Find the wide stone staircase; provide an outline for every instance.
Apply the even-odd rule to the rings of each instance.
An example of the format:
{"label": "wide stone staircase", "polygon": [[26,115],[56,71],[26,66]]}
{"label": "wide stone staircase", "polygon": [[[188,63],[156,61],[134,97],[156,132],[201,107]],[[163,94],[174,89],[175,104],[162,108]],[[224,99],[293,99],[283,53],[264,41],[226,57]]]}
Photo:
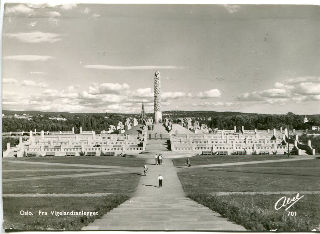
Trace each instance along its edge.
{"label": "wide stone staircase", "polygon": [[145,153],[151,152],[155,152],[168,151],[167,139],[149,139],[147,142]]}

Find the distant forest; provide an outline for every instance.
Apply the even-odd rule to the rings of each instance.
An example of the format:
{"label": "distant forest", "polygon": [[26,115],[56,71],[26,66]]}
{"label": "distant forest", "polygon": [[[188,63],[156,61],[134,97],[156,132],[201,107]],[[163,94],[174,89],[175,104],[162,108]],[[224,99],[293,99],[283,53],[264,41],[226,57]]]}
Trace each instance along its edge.
{"label": "distant forest", "polygon": [[[3,110],[4,117],[2,121],[3,132],[26,131],[37,129],[37,131],[45,130],[46,131],[71,131],[72,127],[75,127],[75,133],[79,132],[80,125],[85,130],[94,130],[98,132],[108,129],[110,125],[117,125],[119,120],[120,121],[124,122],[126,118],[131,117],[139,118],[138,114],[101,113],[79,113],[57,112],[16,111],[9,111]],[[199,111],[166,111],[162,113],[165,119],[166,116],[176,122],[178,118],[182,118],[189,117],[202,123],[207,124],[209,128],[232,129],[236,125],[239,129],[242,125],[247,129],[259,129],[263,130],[283,127],[283,128],[288,126],[291,129],[301,130],[310,129],[312,125],[320,126],[320,115],[307,115],[309,122],[303,123],[304,115],[297,115],[291,112],[282,115],[276,114],[261,114],[251,113],[229,112]],[[31,120],[9,117],[15,114],[27,114],[32,116]],[[68,119],[66,121],[62,121],[49,119],[51,117],[60,117]],[[147,116],[152,116],[152,114],[147,114]]]}

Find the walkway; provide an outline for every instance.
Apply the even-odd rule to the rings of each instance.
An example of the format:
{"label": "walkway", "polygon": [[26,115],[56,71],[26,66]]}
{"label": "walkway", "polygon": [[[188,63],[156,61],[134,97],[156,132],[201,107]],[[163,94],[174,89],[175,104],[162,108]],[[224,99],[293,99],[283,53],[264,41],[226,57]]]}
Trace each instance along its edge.
{"label": "walkway", "polygon": [[[83,230],[213,230],[236,231],[246,231],[243,227],[233,223],[222,217],[217,213],[202,205],[186,197],[183,191],[182,186],[179,180],[171,159],[164,159],[164,165],[154,165],[154,158],[150,159],[151,155],[147,161],[149,169],[147,176],[142,176],[136,192],[133,197],[108,213],[82,229]],[[164,185],[161,189],[157,187],[157,178],[160,173],[164,178]]]}

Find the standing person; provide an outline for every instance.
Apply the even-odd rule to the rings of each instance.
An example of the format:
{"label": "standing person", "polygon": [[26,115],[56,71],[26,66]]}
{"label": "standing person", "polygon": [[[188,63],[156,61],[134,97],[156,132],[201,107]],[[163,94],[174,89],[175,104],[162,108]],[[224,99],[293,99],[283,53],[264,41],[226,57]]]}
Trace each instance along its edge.
{"label": "standing person", "polygon": [[155,158],[155,165],[158,165],[158,155],[156,153]]}
{"label": "standing person", "polygon": [[159,174],[158,178],[159,188],[162,187],[163,183],[163,179],[162,175]]}
{"label": "standing person", "polygon": [[163,160],[161,153],[159,156],[159,163],[161,166],[162,162],[162,158]]}
{"label": "standing person", "polygon": [[158,165],[162,164],[161,163],[160,160],[160,153],[158,156]]}
{"label": "standing person", "polygon": [[191,164],[189,156],[187,159],[187,166],[190,167],[191,167]]}
{"label": "standing person", "polygon": [[144,165],[144,170],[143,168],[144,172],[144,175],[145,177],[148,170],[147,165]]}

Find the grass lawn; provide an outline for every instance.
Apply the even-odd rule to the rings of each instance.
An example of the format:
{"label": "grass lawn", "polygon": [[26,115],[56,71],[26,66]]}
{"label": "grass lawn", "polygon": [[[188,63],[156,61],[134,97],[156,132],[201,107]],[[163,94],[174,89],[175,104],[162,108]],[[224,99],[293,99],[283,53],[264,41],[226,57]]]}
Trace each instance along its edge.
{"label": "grass lawn", "polygon": [[[120,174],[104,175],[44,179],[34,179],[19,181],[3,181],[3,194],[25,194],[30,193],[34,194],[67,193],[75,194],[82,193],[112,193],[111,195],[100,197],[80,197],[76,198],[72,197],[12,197],[3,199],[4,211],[4,224],[6,229],[29,230],[78,230],[85,225],[109,211],[131,197],[137,186],[140,179],[140,174],[136,173],[124,173]],[[4,160],[3,168],[6,170],[24,170],[26,171],[15,172],[3,171],[3,177],[7,179],[21,177],[52,175],[81,174],[99,172],[102,170],[81,172],[75,171],[42,171],[46,169],[65,169],[69,167],[60,166],[40,165],[24,164],[15,164]],[[13,159],[16,160],[72,163],[121,166],[140,166],[144,164],[144,159],[110,157],[98,159],[97,157],[84,158],[72,157],[65,157],[54,160],[51,158]],[[100,214],[91,217],[81,216],[65,216],[55,217],[50,214],[43,216],[38,215],[39,210],[50,212],[54,210],[73,211],[98,211]],[[35,215],[31,216],[23,216],[19,214],[20,210],[30,211]],[[112,171],[115,169],[105,169],[103,171]],[[72,169],[81,169],[81,167],[72,167]]]}
{"label": "grass lawn", "polygon": [[102,172],[103,170],[96,169],[98,170],[90,171],[17,171],[3,171],[2,178],[3,179],[23,178],[30,177],[52,176],[57,175],[65,175],[74,174],[87,173]]}
{"label": "grass lawn", "polygon": [[283,196],[289,197],[289,195],[240,195],[218,196],[214,196],[206,194],[189,194],[188,196],[199,203],[204,205],[215,211],[219,212],[222,216],[226,217],[235,222],[242,225],[247,229],[253,231],[268,231],[272,230],[283,231],[310,231],[314,229],[320,231],[320,223],[319,219],[320,215],[320,205],[319,203],[320,195],[306,195],[293,206],[290,209],[291,212],[296,212],[296,216],[289,216],[287,211],[283,209],[277,211],[274,209],[274,205],[277,200]]}
{"label": "grass lawn", "polygon": [[179,171],[178,175],[185,191],[189,197],[202,204],[218,212],[224,216],[244,226],[250,230],[259,231],[274,229],[285,231],[309,231],[314,228],[317,223],[319,226],[320,208],[319,202],[320,195],[307,195],[294,206],[297,213],[297,217],[287,217],[287,213],[274,210],[274,204],[282,195],[241,195],[215,196],[209,193],[216,192],[235,192],[240,191],[245,192],[298,191],[320,191],[320,185],[319,181],[320,173],[319,169],[320,165],[320,160],[307,160],[305,161],[279,162],[253,165],[232,166],[217,168],[187,168]]}
{"label": "grass lawn", "polygon": [[3,194],[26,193],[92,193],[119,193],[130,194],[135,191],[135,189],[138,184],[140,177],[141,176],[133,173],[129,173],[125,174],[121,174],[107,175],[87,177],[65,178],[52,179],[34,180],[28,180],[9,182],[3,182]]}
{"label": "grass lawn", "polygon": [[95,156],[89,157],[91,156],[79,156],[75,157],[69,156],[70,157],[63,156],[65,157],[42,157],[22,158],[18,158],[6,159],[3,161],[8,160],[24,161],[33,162],[45,162],[54,163],[75,164],[97,165],[116,166],[137,167],[143,167],[145,161],[139,158],[130,157],[126,157],[103,156],[99,157]]}
{"label": "grass lawn", "polygon": [[[122,203],[130,197],[124,194],[119,194],[115,195],[110,195],[103,197],[94,197],[72,198],[3,198],[4,220],[3,226],[7,231],[20,230],[75,230],[79,230],[88,224]],[[98,212],[98,215],[89,216],[85,215],[75,216],[70,215],[66,216],[56,216],[51,214],[51,211],[83,211],[88,212]],[[26,211],[30,211],[34,216],[19,215],[21,210]],[[47,215],[39,215],[39,211],[47,212]]]}
{"label": "grass lawn", "polygon": [[[52,169],[69,169],[82,168],[79,166],[80,167],[68,166],[50,165],[31,164],[28,164],[27,168],[26,165],[27,164],[19,163],[12,163],[9,161],[17,161],[13,159],[2,159],[2,169],[5,170],[30,170],[47,169],[45,168]],[[84,167],[83,169],[85,169]]]}
{"label": "grass lawn", "polygon": [[[226,163],[237,162],[254,161],[271,160],[284,159],[288,159],[288,157],[283,155],[228,155],[224,156],[212,155],[211,156],[205,155],[200,155],[198,156],[190,157],[190,161],[192,165],[198,165],[217,164]],[[186,158],[178,158],[173,160],[175,166],[185,166],[186,164]]]}

